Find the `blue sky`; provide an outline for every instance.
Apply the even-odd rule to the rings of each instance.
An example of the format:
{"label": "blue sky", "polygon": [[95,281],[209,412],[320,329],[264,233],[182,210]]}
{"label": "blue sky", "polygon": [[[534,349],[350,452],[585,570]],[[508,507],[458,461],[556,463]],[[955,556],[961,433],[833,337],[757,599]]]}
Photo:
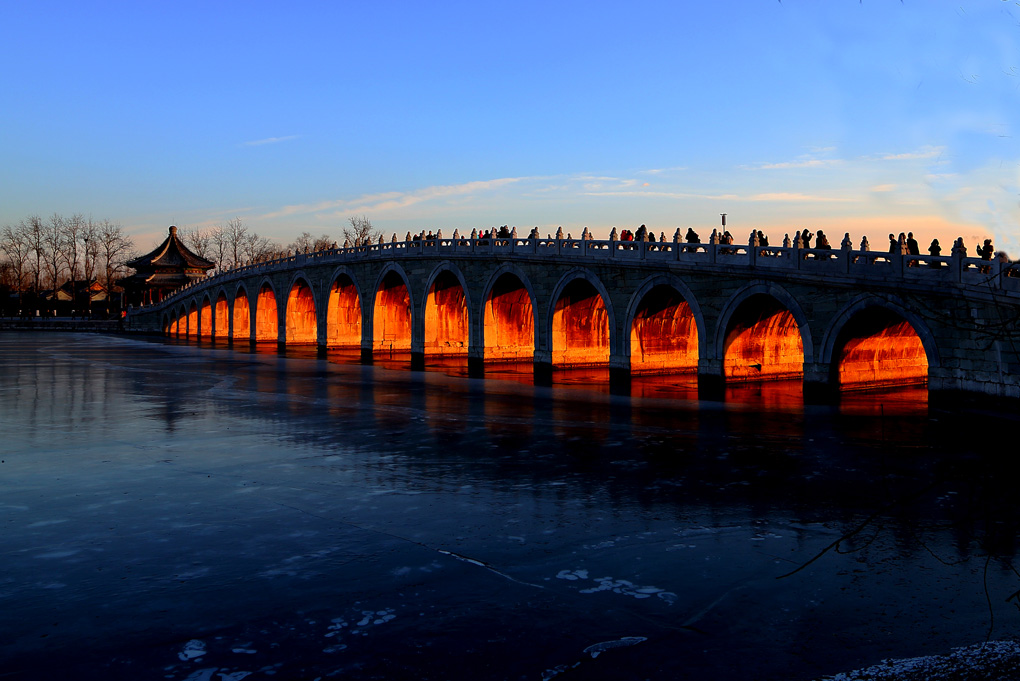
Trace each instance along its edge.
{"label": "blue sky", "polygon": [[80,212],[120,222],[142,249],[162,238],[169,223],[200,227],[240,217],[257,232],[286,243],[304,231],[338,235],[348,215],[364,215],[388,233],[440,228],[448,233],[505,224],[579,233],[586,224],[599,235],[644,223],[658,232],[693,226],[707,236],[724,211],[735,236],[761,227],[776,241],[798,228],[825,229],[835,244],[846,230],[881,247],[888,232],[914,230],[922,239],[991,236],[1013,255],[1020,255],[1020,13],[1018,0],[825,0],[745,0],[728,2],[566,3],[225,2],[221,3],[8,2],[0,10],[0,225],[31,215]]}

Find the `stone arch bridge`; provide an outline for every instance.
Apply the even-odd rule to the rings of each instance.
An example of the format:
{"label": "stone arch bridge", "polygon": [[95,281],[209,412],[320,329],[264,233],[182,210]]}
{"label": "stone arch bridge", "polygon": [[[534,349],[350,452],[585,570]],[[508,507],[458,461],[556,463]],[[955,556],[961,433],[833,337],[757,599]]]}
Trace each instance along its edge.
{"label": "stone arch bridge", "polygon": [[470,371],[478,374],[489,362],[532,361],[539,377],[559,367],[606,364],[617,381],[638,373],[695,373],[703,396],[717,393],[726,382],[803,378],[806,400],[837,390],[925,382],[932,391],[957,390],[1020,397],[1020,280],[1007,265],[963,256],[932,257],[849,250],[824,250],[736,245],[513,238],[509,239],[441,239],[390,243],[306,253],[226,271],[182,289],[157,304],[129,310],[128,329],[185,338],[316,345],[322,348],[359,348],[364,362],[380,353],[409,352],[412,366],[422,367],[428,355],[466,355]]}

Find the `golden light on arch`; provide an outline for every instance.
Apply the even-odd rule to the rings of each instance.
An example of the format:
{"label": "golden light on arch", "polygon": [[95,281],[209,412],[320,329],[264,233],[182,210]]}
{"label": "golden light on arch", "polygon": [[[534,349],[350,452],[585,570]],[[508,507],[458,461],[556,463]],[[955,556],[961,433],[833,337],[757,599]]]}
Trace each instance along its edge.
{"label": "golden light on arch", "polygon": [[187,325],[186,334],[189,339],[198,337],[198,309],[196,303],[192,302],[187,318]]}
{"label": "golden light on arch", "polygon": [[362,338],[362,311],[356,287],[352,279],[347,274],[340,274],[331,286],[327,306],[327,347],[360,347]]}
{"label": "golden light on arch", "polygon": [[929,363],[921,338],[911,324],[896,313],[884,308],[876,307],[866,309],[856,314],[841,331],[837,341],[837,351],[833,358],[837,368],[838,381],[841,388],[853,390],[893,386],[922,384],[927,381]]}
{"label": "golden light on arch", "polygon": [[609,360],[610,349],[608,312],[601,295],[591,283],[583,279],[576,279],[567,284],[555,304],[552,328],[552,365],[561,367],[606,364]]}
{"label": "golden light on arch", "polygon": [[503,273],[495,282],[485,303],[484,322],[485,360],[531,360],[534,356],[534,312],[531,298],[523,282],[513,273]]}
{"label": "golden light on arch", "polygon": [[317,321],[314,297],[310,288],[304,280],[298,279],[292,287],[288,295],[286,311],[286,344],[313,344],[317,342]]}
{"label": "golden light on arch", "polygon": [[803,376],[804,351],[800,330],[792,313],[768,294],[756,294],[741,303],[731,319],[724,346],[724,374],[727,380],[744,381],[791,379]]}
{"label": "golden light on arch", "polygon": [[698,367],[698,329],[694,316],[688,303],[676,289],[668,285],[658,285],[651,289],[641,300],[631,326],[630,341],[631,372],[636,373],[679,373],[696,372]]}
{"label": "golden light on arch", "polygon": [[221,292],[218,297],[214,309],[214,320],[213,333],[216,338],[227,338],[229,334],[229,305],[225,294]]}
{"label": "golden light on arch", "polygon": [[456,276],[448,270],[440,273],[432,284],[426,299],[424,315],[425,328],[424,349],[427,354],[442,355],[467,355],[469,339],[468,311],[464,290]]}
{"label": "golden light on arch", "polygon": [[411,348],[411,308],[409,292],[403,280],[397,272],[391,271],[385,275],[376,293],[373,314],[373,345],[376,350],[408,352]]}
{"label": "golden light on arch", "polygon": [[256,301],[255,341],[277,341],[279,337],[278,332],[278,312],[276,298],[272,289],[268,284],[264,284],[259,291]]}
{"label": "golden light on arch", "polygon": [[233,311],[233,339],[246,340],[250,339],[251,329],[250,307],[247,294],[243,289],[238,291],[234,300]]}
{"label": "golden light on arch", "polygon": [[213,315],[212,306],[209,300],[207,298],[202,301],[200,309],[200,321],[199,332],[202,337],[212,337],[212,319]]}

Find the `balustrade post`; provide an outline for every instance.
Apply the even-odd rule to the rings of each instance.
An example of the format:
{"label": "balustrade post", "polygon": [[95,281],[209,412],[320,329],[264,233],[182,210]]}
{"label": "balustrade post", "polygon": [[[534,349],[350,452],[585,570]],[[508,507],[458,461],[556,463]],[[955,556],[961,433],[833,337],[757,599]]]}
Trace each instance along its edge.
{"label": "balustrade post", "polygon": [[907,257],[900,253],[892,253],[891,257],[893,265],[895,278],[902,279],[904,275],[905,257]]}

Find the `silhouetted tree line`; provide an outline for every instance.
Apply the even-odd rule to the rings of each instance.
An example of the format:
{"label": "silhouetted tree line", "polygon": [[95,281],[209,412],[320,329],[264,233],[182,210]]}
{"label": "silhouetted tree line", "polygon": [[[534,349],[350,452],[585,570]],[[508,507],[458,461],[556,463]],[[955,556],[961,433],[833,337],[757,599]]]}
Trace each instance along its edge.
{"label": "silhouetted tree line", "polygon": [[[133,257],[134,244],[119,225],[108,220],[95,220],[79,213],[68,216],[55,214],[45,219],[34,215],[0,229],[0,312],[5,315],[33,316],[36,312],[65,314],[70,312],[101,311],[107,313],[111,311],[110,301],[116,298],[116,280],[125,274],[125,262]],[[93,306],[95,299],[102,302]]]}

